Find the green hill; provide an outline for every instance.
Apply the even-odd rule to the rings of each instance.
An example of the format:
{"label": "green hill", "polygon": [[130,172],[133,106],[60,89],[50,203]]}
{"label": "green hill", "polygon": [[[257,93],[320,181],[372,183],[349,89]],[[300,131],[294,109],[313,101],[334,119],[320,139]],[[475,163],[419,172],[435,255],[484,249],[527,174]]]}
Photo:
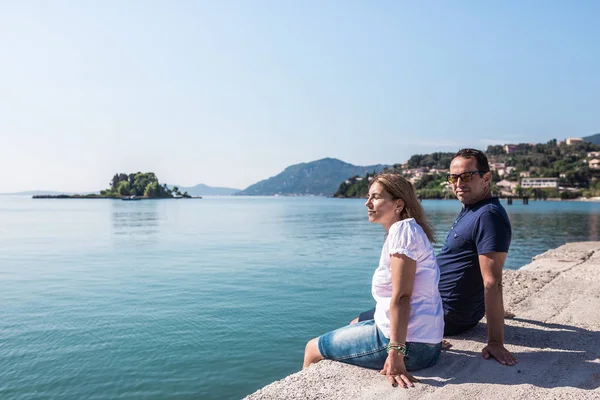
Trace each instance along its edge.
{"label": "green hill", "polygon": [[[501,189],[494,185],[502,180],[512,182],[514,186],[519,184],[523,175],[533,178],[538,177],[557,178],[560,191],[540,189],[527,189],[532,193],[526,193],[534,197],[553,197],[570,198],[582,196],[600,196],[600,169],[590,167],[590,161],[598,156],[589,153],[600,151],[600,146],[589,142],[577,143],[569,145],[552,140],[545,144],[494,145],[487,148],[486,153],[493,171],[493,183],[492,190],[499,193]],[[445,178],[454,153],[433,153],[422,155],[414,155],[404,164],[396,164],[388,171],[401,173],[408,179],[412,180],[421,198],[447,198],[452,196],[446,184]],[[368,181],[373,174],[369,174],[341,182],[334,197],[364,197],[368,192]],[[525,193],[519,185],[517,189],[521,193]],[[587,138],[596,138],[599,134]]]}
{"label": "green hill", "polygon": [[317,161],[297,164],[288,167],[282,172],[275,176],[252,185],[236,194],[237,195],[315,195],[330,196],[335,192],[340,182],[357,175],[363,175],[369,172],[382,170],[387,165],[357,166],[332,158],[325,158]]}
{"label": "green hill", "polygon": [[598,133],[593,135],[581,138],[586,142],[588,142],[593,144],[600,145],[600,133]]}

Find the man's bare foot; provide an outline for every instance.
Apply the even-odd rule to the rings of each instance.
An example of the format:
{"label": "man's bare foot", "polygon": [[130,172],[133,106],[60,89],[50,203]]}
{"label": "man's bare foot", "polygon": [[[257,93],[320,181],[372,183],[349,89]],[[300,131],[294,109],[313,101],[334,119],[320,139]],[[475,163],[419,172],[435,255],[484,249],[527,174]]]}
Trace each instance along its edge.
{"label": "man's bare foot", "polygon": [[452,347],[452,345],[448,340],[444,339],[442,341],[442,350],[446,350]]}
{"label": "man's bare foot", "polygon": [[505,311],[504,316],[505,319],[511,319],[515,318],[516,315],[514,313],[507,311]]}

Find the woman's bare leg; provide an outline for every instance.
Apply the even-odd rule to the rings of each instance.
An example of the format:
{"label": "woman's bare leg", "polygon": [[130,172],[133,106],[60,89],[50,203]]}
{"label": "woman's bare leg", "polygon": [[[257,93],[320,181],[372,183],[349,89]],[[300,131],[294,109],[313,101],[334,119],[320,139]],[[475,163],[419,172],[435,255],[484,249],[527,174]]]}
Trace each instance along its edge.
{"label": "woman's bare leg", "polygon": [[349,326],[350,325],[354,324],[360,321],[358,321],[359,319],[359,317],[358,317],[354,319],[350,322]]}
{"label": "woman's bare leg", "polygon": [[305,353],[304,358],[303,369],[307,368],[312,364],[317,362],[323,359],[323,357],[320,352],[318,348],[318,338],[314,338],[308,342],[305,348]]}

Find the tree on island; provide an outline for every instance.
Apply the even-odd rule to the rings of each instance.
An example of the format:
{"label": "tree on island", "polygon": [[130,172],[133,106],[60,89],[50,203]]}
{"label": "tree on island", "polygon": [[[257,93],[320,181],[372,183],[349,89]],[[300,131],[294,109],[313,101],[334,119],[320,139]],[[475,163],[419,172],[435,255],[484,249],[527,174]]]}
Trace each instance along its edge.
{"label": "tree on island", "polygon": [[150,172],[144,173],[138,172],[130,174],[118,173],[113,176],[109,188],[100,192],[101,195],[107,197],[124,197],[142,195],[147,198],[172,198],[176,196],[187,198],[191,197],[186,192],[182,195],[176,186],[171,191],[166,184],[161,185],[158,179],[154,173]]}

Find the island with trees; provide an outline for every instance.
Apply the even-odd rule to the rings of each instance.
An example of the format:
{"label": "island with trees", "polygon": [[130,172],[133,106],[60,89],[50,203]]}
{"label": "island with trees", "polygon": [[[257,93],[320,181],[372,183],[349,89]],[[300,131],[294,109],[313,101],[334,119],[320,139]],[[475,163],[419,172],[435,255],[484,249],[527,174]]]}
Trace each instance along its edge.
{"label": "island with trees", "polygon": [[156,175],[152,172],[139,172],[130,174],[120,173],[115,174],[109,184],[109,189],[101,190],[99,194],[94,193],[83,195],[42,195],[32,196],[35,199],[122,199],[197,199],[202,197],[192,197],[187,192],[181,193],[177,186],[170,188],[165,184],[161,185]]}

